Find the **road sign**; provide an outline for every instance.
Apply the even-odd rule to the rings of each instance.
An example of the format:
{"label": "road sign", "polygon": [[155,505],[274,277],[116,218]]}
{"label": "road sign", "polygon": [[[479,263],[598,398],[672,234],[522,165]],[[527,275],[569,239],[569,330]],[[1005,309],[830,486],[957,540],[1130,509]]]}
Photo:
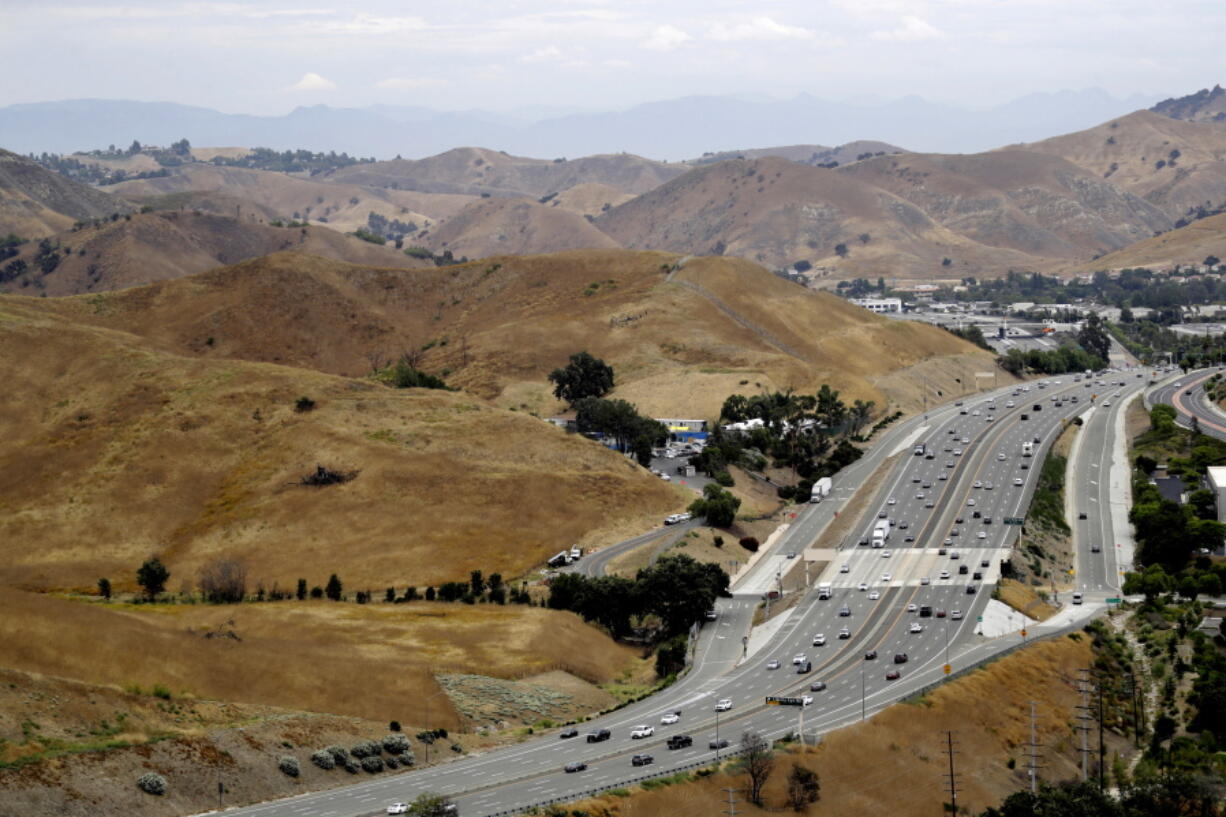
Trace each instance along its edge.
{"label": "road sign", "polygon": [[1122,603],[1122,599],[1118,597],[1106,598],[1106,603],[1111,604],[1118,604]]}
{"label": "road sign", "polygon": [[1014,517],[1008,517],[1003,520],[1005,525],[1015,525],[1020,526],[1024,524],[1024,518]]}
{"label": "road sign", "polygon": [[948,675],[952,673],[952,668],[950,664],[945,664],[943,668],[944,674]]}
{"label": "road sign", "polygon": [[1020,633],[1023,638],[1027,636],[1027,632],[1026,629],[1021,629]]}
{"label": "road sign", "polygon": [[803,699],[798,697],[784,697],[768,696],[765,700],[765,704],[777,706],[781,705],[798,706],[803,706]]}
{"label": "road sign", "polygon": [[977,622],[982,623],[983,621],[983,616],[981,615],[979,616],[977,616]]}

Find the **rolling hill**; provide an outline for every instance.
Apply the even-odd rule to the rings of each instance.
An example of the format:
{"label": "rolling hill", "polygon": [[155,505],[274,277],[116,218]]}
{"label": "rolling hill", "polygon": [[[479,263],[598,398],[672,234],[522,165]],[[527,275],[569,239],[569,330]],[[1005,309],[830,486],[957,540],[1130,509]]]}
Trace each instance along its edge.
{"label": "rolling hill", "polygon": [[819,145],[797,145],[708,153],[699,158],[690,160],[686,163],[695,166],[733,159],[755,159],[769,157],[775,157],[813,166],[834,162],[840,165],[849,164],[878,153],[889,154],[907,153],[905,149],[883,142],[867,140],[859,140],[835,147]]}
{"label": "rolling hill", "polygon": [[997,151],[984,154],[962,155],[911,154],[874,157],[839,170],[843,174],[880,187],[908,201],[951,230],[983,246],[1014,250],[1034,257],[1036,264],[1049,264],[1051,259],[1083,257],[1116,249],[1170,227],[1170,221],[1160,210],[1060,157],[1024,151]]}
{"label": "rolling hill", "polygon": [[[166,314],[152,308],[177,289],[179,308],[197,308],[195,317],[179,314],[229,343],[225,309],[206,312],[194,293],[237,278],[232,266],[224,277],[210,274],[84,299],[0,298],[0,373],[6,385],[0,404],[0,536],[6,583],[30,589],[92,588],[99,576],[110,576],[118,589],[131,589],[136,565],[158,553],[173,573],[172,589],[217,557],[242,558],[252,579],[289,588],[300,575],[319,585],[337,571],[351,588],[424,585],[467,578],[473,568],[514,577],[565,546],[626,524],[641,525],[683,505],[682,493],[619,455],[525,414],[496,409],[462,393],[420,389],[396,390],[362,380],[205,354],[191,357],[166,351],[123,328],[173,330]],[[249,343],[271,357],[288,323],[326,349],[338,335],[310,322],[312,287],[276,288],[276,305],[248,302],[249,290],[229,293],[232,309],[262,314]],[[299,484],[321,464],[353,477],[347,483],[318,488]],[[74,311],[122,328],[104,328],[63,316]],[[390,277],[403,272],[354,268],[358,275]],[[295,401],[304,394],[316,401],[313,411],[296,410]],[[273,256],[291,263],[311,256]],[[300,273],[291,280],[307,284],[311,276]]]}
{"label": "rolling hill", "polygon": [[1158,103],[1150,108],[1151,111],[1174,119],[1202,122],[1226,122],[1226,91],[1218,84],[1211,89],[1202,89],[1196,93],[1177,98],[1170,98]]}
{"label": "rolling hill", "polygon": [[0,236],[13,234],[26,239],[41,238],[69,228],[76,222],[132,212],[134,208],[128,203],[96,189],[65,178],[22,156],[0,149]]}
{"label": "rolling hill", "polygon": [[1183,121],[1149,111],[1139,111],[1090,129],[1021,146],[1024,150],[1062,157],[1158,207],[1173,222],[1195,208],[1209,204],[1216,206],[1226,202],[1226,124]]}
{"label": "rolling hill", "polygon": [[470,205],[444,222],[436,230],[420,235],[416,242],[434,249],[438,254],[448,249],[457,257],[482,258],[487,256],[532,254],[577,249],[603,249],[617,247],[617,242],[595,227],[582,215],[560,206],[551,207],[526,198],[492,198]]}
{"label": "rolling hill", "polygon": [[1200,265],[1209,257],[1226,258],[1226,214],[1217,214],[1132,244],[1088,262],[1078,264],[1060,271],[1065,272],[1089,272],[1140,267],[1167,267],[1175,265]]}
{"label": "rolling hill", "polygon": [[487,149],[466,147],[458,148],[420,160],[396,160],[349,166],[321,175],[321,179],[336,183],[452,194],[538,197],[563,191],[581,184],[600,183],[632,195],[643,193],[684,172],[686,166],[664,163],[625,154],[588,156],[574,160],[525,158]]}
{"label": "rolling hill", "polygon": [[696,258],[679,266],[676,255],[618,250],[583,250],[539,256],[506,256],[441,268],[405,271],[357,266],[295,253],[281,253],[185,278],[88,298],[41,300],[36,303],[72,321],[140,335],[170,354],[279,363],[342,375],[362,375],[373,366],[408,352],[424,370],[444,374],[449,383],[501,406],[547,415],[559,410],[546,375],[583,348],[611,363],[618,374],[614,396],[628,399],[653,416],[715,417],[727,394],[789,387],[814,391],[824,382],[844,391],[845,399],[861,398],[910,406],[919,402],[919,369],[939,382],[991,368],[991,356],[937,328],[881,318],[828,294],[811,292],[738,258]]}
{"label": "rolling hill", "polygon": [[0,291],[38,293],[57,296],[114,290],[187,275],[288,249],[324,257],[379,266],[409,268],[428,266],[430,262],[409,257],[389,245],[380,246],[319,226],[286,228],[226,216],[171,211],[134,214],[113,222],[109,220],[54,236],[52,242],[58,249],[53,270],[46,273],[39,259],[48,255],[40,245],[24,244],[17,259],[25,263],[25,273],[12,278],[0,272]]}

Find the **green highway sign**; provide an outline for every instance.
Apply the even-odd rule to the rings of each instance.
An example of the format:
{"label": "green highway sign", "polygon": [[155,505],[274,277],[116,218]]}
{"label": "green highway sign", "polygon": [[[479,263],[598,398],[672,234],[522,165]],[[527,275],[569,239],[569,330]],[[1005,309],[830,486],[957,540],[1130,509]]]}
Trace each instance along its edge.
{"label": "green highway sign", "polygon": [[1111,604],[1118,604],[1122,603],[1122,599],[1118,597],[1106,598],[1106,603]]}
{"label": "green highway sign", "polygon": [[1015,525],[1020,526],[1024,524],[1024,518],[1012,517],[1008,517],[1003,520],[1004,524],[1009,525]]}
{"label": "green highway sign", "polygon": [[980,623],[984,622],[983,621],[983,616],[981,615],[979,616],[977,616],[977,621]]}

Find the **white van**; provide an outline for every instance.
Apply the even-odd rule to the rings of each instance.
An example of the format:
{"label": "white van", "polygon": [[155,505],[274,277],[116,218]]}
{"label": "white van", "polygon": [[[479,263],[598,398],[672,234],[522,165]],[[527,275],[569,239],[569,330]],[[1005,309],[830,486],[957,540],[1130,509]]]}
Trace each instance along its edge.
{"label": "white van", "polygon": [[1078,591],[1073,593],[1072,602],[1075,605],[1081,605],[1083,602],[1083,596],[1082,592]]}

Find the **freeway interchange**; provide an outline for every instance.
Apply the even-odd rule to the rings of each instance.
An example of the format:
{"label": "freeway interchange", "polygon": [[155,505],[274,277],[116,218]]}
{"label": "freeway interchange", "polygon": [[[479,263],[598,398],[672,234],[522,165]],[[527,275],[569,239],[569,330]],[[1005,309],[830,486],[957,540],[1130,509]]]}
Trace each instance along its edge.
{"label": "freeway interchange", "polygon": [[[647,699],[583,724],[577,737],[562,740],[556,731],[523,743],[404,773],[367,779],[347,786],[235,809],[234,813],[267,817],[351,817],[380,813],[392,801],[409,801],[425,790],[451,796],[462,815],[495,815],[579,797],[655,775],[706,764],[736,749],[747,728],[773,739],[798,732],[807,739],[852,722],[1023,642],[1021,634],[987,638],[978,633],[978,622],[1021,529],[1004,521],[1025,516],[1048,448],[1067,422],[1079,415],[1084,423],[1070,463],[1068,508],[1076,549],[1076,587],[1086,595],[1083,606],[1068,606],[1052,622],[1032,628],[1031,638],[1082,624],[1117,590],[1132,556],[1127,541],[1127,465],[1123,450],[1123,411],[1148,381],[1133,369],[1089,378],[1064,375],[1041,387],[1036,381],[965,398],[897,425],[862,458],[835,477],[834,494],[821,503],[800,506],[786,530],[734,584],[732,598],[719,601],[717,619],[702,626],[689,670],[673,685]],[[798,598],[751,641],[748,636],[763,593],[793,563],[790,552],[809,559],[814,570]],[[811,548],[852,494],[870,492],[868,509],[836,551],[817,551]],[[656,531],[585,557],[585,571],[599,572],[611,557],[660,535]],[[883,548],[868,546],[872,529],[882,514],[893,524]],[[791,698],[811,694],[811,706],[767,706],[767,696]],[[691,735],[692,745],[669,750],[665,742],[674,735]],[[655,734],[638,740],[629,736],[635,725],[653,725]],[[608,740],[588,744],[585,733],[608,728]],[[631,757],[645,752],[655,758],[646,768],[631,765]],[[812,671],[800,673],[792,659],[803,654]],[[573,760],[587,765],[573,774],[562,769]],[[831,599],[820,599],[816,587],[829,584]],[[668,712],[680,712],[678,723],[660,723]],[[715,711],[720,699],[732,701],[728,711]],[[912,453],[923,442],[933,457]],[[1033,444],[1033,457],[1021,454],[1026,442]],[[920,617],[919,606],[931,607],[933,615]],[[712,749],[713,743],[727,740],[728,748]]]}

